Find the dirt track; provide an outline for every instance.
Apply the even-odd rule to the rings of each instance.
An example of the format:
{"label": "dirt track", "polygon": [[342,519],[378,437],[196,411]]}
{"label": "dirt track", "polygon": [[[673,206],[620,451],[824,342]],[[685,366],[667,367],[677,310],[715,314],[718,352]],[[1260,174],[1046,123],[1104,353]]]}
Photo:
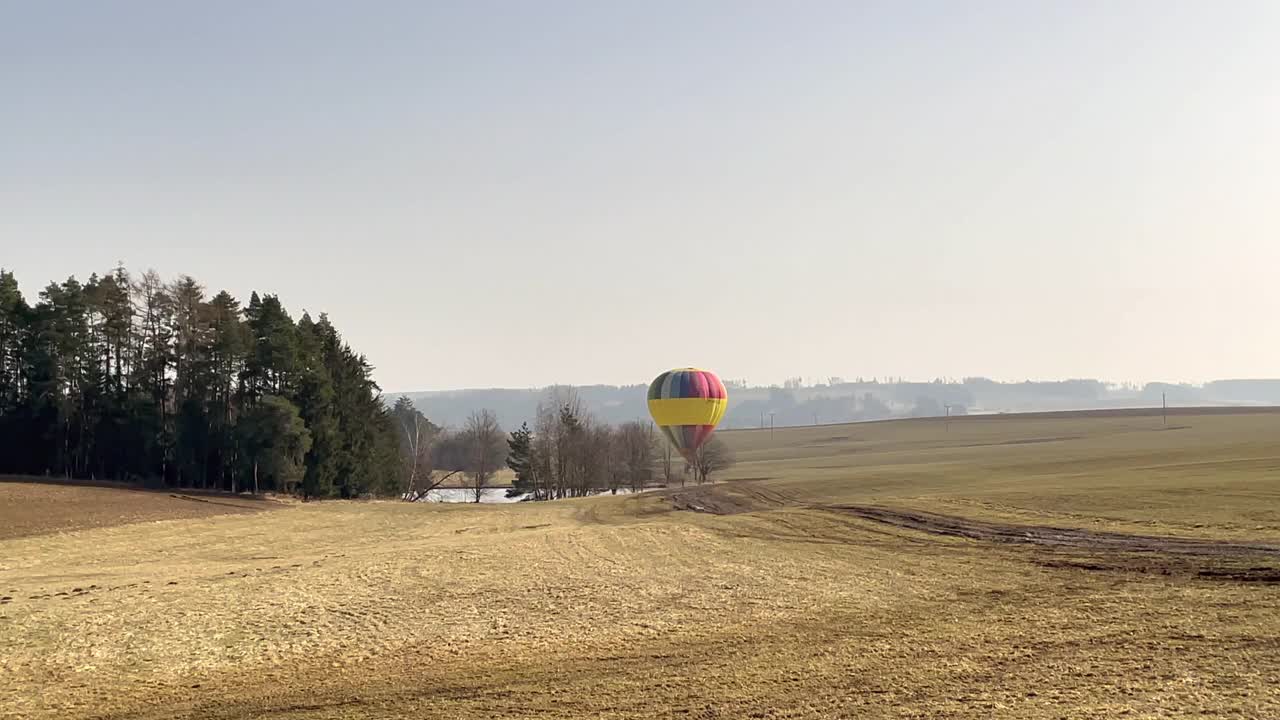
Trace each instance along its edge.
{"label": "dirt track", "polygon": [[1265,557],[1280,558],[1280,547],[1275,545],[1161,536],[1145,536],[1067,528],[999,523],[918,511],[855,505],[833,505],[825,507],[864,519],[937,535],[949,535],[990,542],[1028,544],[1102,551],[1214,556],[1219,557]]}
{"label": "dirt track", "polygon": [[1133,572],[1164,575],[1188,575],[1206,579],[1256,583],[1280,583],[1280,545],[1091,531],[1083,529],[999,523],[918,511],[869,506],[843,505],[824,508],[866,520],[933,535],[960,537],[989,543],[1035,546],[1048,551],[1030,558],[1037,565],[1097,571]]}
{"label": "dirt track", "polygon": [[753,484],[742,483],[731,485],[711,485],[697,486],[667,491],[662,494],[674,509],[708,513],[719,515],[728,515],[772,509],[794,503],[792,498],[784,494]]}

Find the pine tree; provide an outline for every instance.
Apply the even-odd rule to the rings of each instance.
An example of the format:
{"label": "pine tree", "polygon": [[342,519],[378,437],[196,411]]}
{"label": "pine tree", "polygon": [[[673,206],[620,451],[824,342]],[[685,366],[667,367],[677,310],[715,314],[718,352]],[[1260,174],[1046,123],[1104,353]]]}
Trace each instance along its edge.
{"label": "pine tree", "polygon": [[0,416],[15,409],[23,393],[21,381],[23,377],[20,368],[22,353],[22,333],[25,329],[28,309],[13,274],[0,268]]}
{"label": "pine tree", "polygon": [[525,421],[520,428],[511,432],[507,441],[508,447],[507,466],[516,473],[511,488],[507,493],[507,497],[516,497],[522,495],[532,495],[535,499],[539,499],[539,495],[534,471],[532,433]]}
{"label": "pine tree", "polygon": [[32,312],[23,297],[12,273],[0,270],[0,384],[0,459],[8,459],[8,472],[29,473],[38,471],[34,457],[36,429],[31,417],[32,407],[30,389],[29,351],[32,346],[31,333]]}
{"label": "pine tree", "polygon": [[210,457],[208,473],[213,485],[233,492],[239,489],[237,478],[239,465],[234,427],[237,402],[241,393],[241,382],[247,344],[245,327],[242,321],[239,303],[223,290],[211,300],[208,307],[210,330],[210,386],[208,415],[210,421],[209,442]]}
{"label": "pine tree", "polygon": [[326,497],[333,494],[338,472],[337,460],[335,451],[339,444],[337,419],[334,407],[335,394],[328,367],[324,363],[323,339],[309,314],[304,313],[298,324],[298,349],[299,367],[297,389],[294,398],[302,418],[311,432],[312,444],[307,456],[302,490],[304,497]]}
{"label": "pine tree", "polygon": [[182,276],[168,288],[173,308],[170,320],[169,334],[173,342],[172,354],[174,367],[173,400],[176,410],[174,433],[174,455],[177,483],[208,487],[208,464],[211,436],[211,420],[209,414],[209,396],[213,386],[211,351],[212,330],[210,309],[204,300],[204,288],[189,276]]}
{"label": "pine tree", "polygon": [[298,364],[297,329],[276,295],[265,295],[260,299],[255,291],[245,314],[251,343],[245,369],[249,394],[253,397],[266,394],[286,395],[291,391]]}

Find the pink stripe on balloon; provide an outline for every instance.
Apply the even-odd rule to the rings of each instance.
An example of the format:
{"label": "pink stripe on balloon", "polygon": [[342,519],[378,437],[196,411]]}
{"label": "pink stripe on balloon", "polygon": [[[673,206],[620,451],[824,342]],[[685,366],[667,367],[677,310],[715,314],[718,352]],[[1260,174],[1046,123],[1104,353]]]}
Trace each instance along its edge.
{"label": "pink stripe on balloon", "polygon": [[712,389],[712,393],[711,397],[718,399],[723,399],[727,398],[727,392],[721,380],[716,376],[709,373],[709,378],[711,382]]}
{"label": "pink stripe on balloon", "polygon": [[691,385],[689,397],[694,398],[700,398],[704,399],[710,397],[710,389],[707,377],[705,372],[699,371],[691,374]]}
{"label": "pink stripe on balloon", "polygon": [[701,446],[706,440],[710,436],[713,426],[707,425],[694,426],[693,447],[697,448]]}

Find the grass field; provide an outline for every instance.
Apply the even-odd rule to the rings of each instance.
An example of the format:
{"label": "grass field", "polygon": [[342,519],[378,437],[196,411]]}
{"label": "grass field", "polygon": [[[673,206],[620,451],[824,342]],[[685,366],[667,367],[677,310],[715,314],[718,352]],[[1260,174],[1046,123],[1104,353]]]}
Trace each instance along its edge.
{"label": "grass field", "polygon": [[[722,484],[634,496],[480,507],[392,503],[307,503],[193,516],[181,513],[200,503],[151,493],[145,503],[172,502],[173,520],[136,510],[139,492],[73,488],[51,503],[43,485],[0,483],[0,651],[0,716],[28,718],[836,718],[949,718],[1280,717],[1280,414],[1172,414],[1166,426],[1158,415],[997,416],[723,433],[740,460]],[[119,522],[83,522],[59,506],[77,502]]]}

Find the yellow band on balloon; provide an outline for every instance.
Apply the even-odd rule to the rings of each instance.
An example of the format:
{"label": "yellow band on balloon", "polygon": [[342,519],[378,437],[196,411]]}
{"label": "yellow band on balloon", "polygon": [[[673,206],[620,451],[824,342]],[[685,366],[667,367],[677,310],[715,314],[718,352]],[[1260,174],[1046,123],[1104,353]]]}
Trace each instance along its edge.
{"label": "yellow band on balloon", "polygon": [[665,426],[692,425],[715,425],[723,418],[727,405],[727,398],[669,398],[648,400],[648,406],[651,414],[658,425]]}

